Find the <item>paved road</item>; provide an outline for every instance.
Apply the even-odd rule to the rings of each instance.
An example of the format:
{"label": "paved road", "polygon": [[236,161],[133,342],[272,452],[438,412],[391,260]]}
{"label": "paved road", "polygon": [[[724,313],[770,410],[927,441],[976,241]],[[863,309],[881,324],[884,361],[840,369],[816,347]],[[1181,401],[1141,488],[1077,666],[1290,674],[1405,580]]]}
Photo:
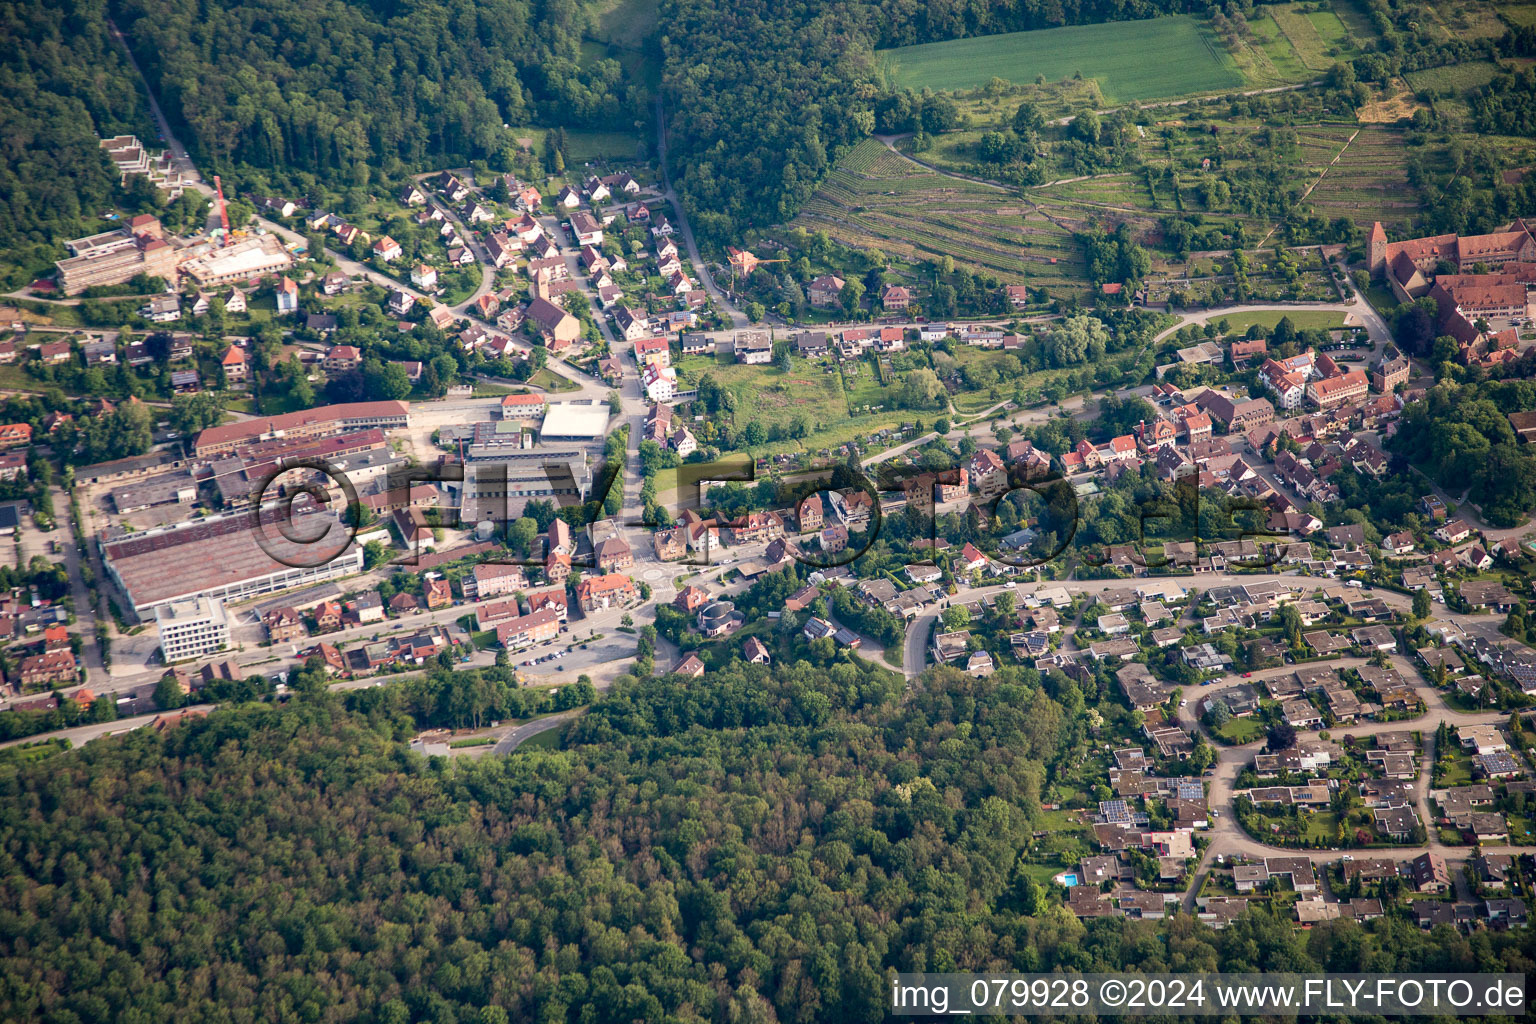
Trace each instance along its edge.
{"label": "paved road", "polygon": [[667,151],[667,136],[664,106],[659,95],[656,101],[657,131],[657,151],[663,177],[663,195],[673,209],[676,227],[683,237],[685,249],[704,288],[714,302],[730,319],[734,329],[745,328],[748,324],[746,316],[733,306],[715,282],[702,258],[684,208],[671,182]]}
{"label": "paved road", "polygon": [[[68,495],[56,485],[52,490],[56,521],[55,537],[60,540],[76,616],[76,629],[82,640],[82,660],[87,672],[86,678],[95,693],[101,691],[95,688],[107,677],[97,635],[98,609],[92,602],[81,569],[81,553],[74,541],[73,517]],[[98,581],[103,579],[99,564],[94,569]]]}
{"label": "paved road", "polygon": [[[216,189],[204,179],[184,145],[172,131],[150,83],[144,75],[123,33],[109,19],[109,31],[121,45],[130,64],[143,82],[151,113],[172,160],[191,186],[206,197],[216,201]],[[327,253],[341,271],[352,277],[365,279],[385,288],[405,291],[420,301],[433,301],[407,284],[378,272],[338,251],[327,249]],[[290,243],[308,243],[305,237],[281,225],[257,215],[254,223]],[[452,308],[460,313],[476,298],[491,286],[484,278],[480,287],[468,300]],[[212,208],[209,215],[209,226],[218,223],[218,211]],[[492,274],[487,276],[493,282]]]}
{"label": "paved road", "polygon": [[932,632],[941,614],[941,610],[933,610],[919,615],[908,625],[904,644],[903,673],[909,679],[914,678],[921,673],[926,666],[928,642]]}
{"label": "paved road", "polygon": [[510,754],[525,742],[533,737],[563,726],[582,712],[574,710],[553,715],[517,726],[501,738],[492,748],[490,752],[499,755]]}
{"label": "paved road", "polygon": [[74,727],[14,740],[0,742],[0,749],[17,746],[21,746],[59,739],[65,739],[75,748],[102,737],[127,733],[150,724],[159,714],[154,713],[108,722]]}
{"label": "paved road", "polygon": [[[474,231],[464,223],[458,212],[429,190],[425,190],[429,197],[429,202],[455,224],[464,243],[475,257],[481,273],[480,283],[468,297],[449,309],[458,314],[463,314],[482,296],[493,290],[496,278],[496,269],[490,260],[488,252],[476,237]],[[417,180],[433,175],[417,175]],[[398,282],[392,286],[400,287]]]}

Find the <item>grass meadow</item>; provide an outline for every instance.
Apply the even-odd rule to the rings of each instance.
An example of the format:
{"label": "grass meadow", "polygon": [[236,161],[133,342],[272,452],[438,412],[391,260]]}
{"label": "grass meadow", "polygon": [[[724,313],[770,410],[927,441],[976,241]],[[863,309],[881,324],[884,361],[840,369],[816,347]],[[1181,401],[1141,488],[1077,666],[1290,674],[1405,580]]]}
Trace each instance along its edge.
{"label": "grass meadow", "polygon": [[953,90],[972,88],[996,77],[1015,82],[1033,82],[1041,74],[1050,82],[1080,76],[1098,81],[1107,102],[1120,103],[1242,87],[1245,78],[1211,33],[1195,18],[1181,15],[1137,21],[1078,26],[985,36],[914,45],[881,52],[892,67],[896,83],[916,89]]}

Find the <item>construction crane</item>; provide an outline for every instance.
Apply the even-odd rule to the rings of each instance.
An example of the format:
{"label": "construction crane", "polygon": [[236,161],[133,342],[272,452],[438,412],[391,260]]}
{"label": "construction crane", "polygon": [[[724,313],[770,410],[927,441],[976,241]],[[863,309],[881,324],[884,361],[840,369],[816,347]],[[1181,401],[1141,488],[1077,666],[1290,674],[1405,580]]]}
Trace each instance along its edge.
{"label": "construction crane", "polygon": [[225,233],[221,246],[226,246],[230,244],[231,236],[230,226],[225,199],[222,190],[220,175],[214,175],[214,179],[218,201],[219,213],[223,229]]}

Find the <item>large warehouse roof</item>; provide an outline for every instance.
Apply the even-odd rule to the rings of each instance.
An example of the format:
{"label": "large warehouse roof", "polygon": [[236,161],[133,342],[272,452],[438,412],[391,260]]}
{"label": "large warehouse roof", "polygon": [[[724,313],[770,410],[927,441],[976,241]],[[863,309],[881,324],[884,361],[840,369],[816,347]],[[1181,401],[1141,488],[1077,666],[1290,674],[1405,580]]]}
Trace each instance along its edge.
{"label": "large warehouse roof", "polygon": [[350,533],[330,511],[304,513],[300,511],[289,524],[285,508],[263,509],[265,548],[258,538],[254,515],[249,513],[128,537],[105,545],[105,556],[137,609],[209,591],[236,586],[257,578],[333,561],[354,548]]}
{"label": "large warehouse roof", "polygon": [[609,417],[609,409],[606,403],[589,404],[561,403],[550,405],[541,429],[541,435],[544,439],[565,438],[596,439],[606,434]]}

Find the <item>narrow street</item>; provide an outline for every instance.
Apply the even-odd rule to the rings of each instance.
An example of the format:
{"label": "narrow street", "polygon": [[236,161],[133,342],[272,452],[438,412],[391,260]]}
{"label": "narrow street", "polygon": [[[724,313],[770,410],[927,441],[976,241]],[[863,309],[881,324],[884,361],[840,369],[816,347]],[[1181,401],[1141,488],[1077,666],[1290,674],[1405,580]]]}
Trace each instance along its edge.
{"label": "narrow street", "polygon": [[[98,615],[105,612],[92,604],[82,570],[82,553],[74,542],[73,518],[68,494],[58,487],[53,487],[52,493],[56,518],[55,534],[60,539],[66,571],[70,580],[71,594],[76,616],[75,628],[82,641],[81,661],[86,673],[87,684],[99,695],[107,676],[97,634]],[[93,565],[96,580],[102,581],[100,565]],[[88,527],[81,530],[90,538]]]}
{"label": "narrow street", "polygon": [[[1434,733],[1442,723],[1451,726],[1481,724],[1500,725],[1509,718],[1506,711],[1462,712],[1447,705],[1439,692],[1424,680],[1405,655],[1392,654],[1388,661],[1416,691],[1427,710],[1423,716],[1404,721],[1354,723],[1333,731],[1362,739],[1385,734],[1419,732],[1423,749],[1413,790],[1413,803],[1428,831],[1429,841],[1423,845],[1342,849],[1302,849],[1266,843],[1247,834],[1239,827],[1233,808],[1235,780],[1264,744],[1263,739],[1236,747],[1210,742],[1218,752],[1217,765],[1208,780],[1208,805],[1213,809],[1212,827],[1203,834],[1211,840],[1192,876],[1184,897],[1185,909],[1193,908],[1195,899],[1218,854],[1227,859],[1234,857],[1301,856],[1319,864],[1335,861],[1345,854],[1405,861],[1431,849],[1459,865],[1471,856],[1474,848],[1443,845],[1432,826],[1429,799],[1434,760]],[[903,672],[909,680],[920,674],[928,664],[927,639],[942,610],[939,606],[916,618],[907,627]],[[1196,577],[1172,577],[1173,581],[1205,590],[1220,586],[1250,584],[1266,577],[1217,573]],[[1073,594],[1095,595],[1104,591],[1136,586],[1135,578],[1069,582]],[[1199,695],[1222,688],[1218,685],[1185,693],[1190,705],[1179,710],[1179,724],[1188,731],[1204,733],[1204,727],[1195,719],[1194,708]],[[1459,613],[1440,607],[1436,614],[1470,631],[1497,622],[1490,616]],[[1240,681],[1254,684],[1295,673],[1296,665],[1288,664],[1249,673]],[[1008,592],[1011,588],[993,585],[964,591],[949,600],[950,605]],[[1410,596],[1379,588],[1372,593],[1403,613],[1411,603]],[[1331,658],[1326,664],[1339,669],[1359,667],[1369,662],[1363,657]],[[1511,847],[1483,848],[1487,852],[1523,852],[1530,848]],[[1022,584],[1014,592],[1020,601],[1036,587]],[[1284,574],[1300,582],[1322,583],[1314,578]],[[1300,738],[1312,738],[1317,734],[1305,731]],[[1229,676],[1225,686],[1239,680]]]}
{"label": "narrow street", "polygon": [[729,316],[733,329],[742,329],[748,326],[745,315],[730,304],[722,290],[718,287],[702,258],[684,208],[671,182],[667,151],[667,137],[665,113],[661,98],[656,100],[657,144],[658,159],[663,175],[663,195],[671,206],[676,225],[683,237],[687,254],[707,293],[717,306]]}

